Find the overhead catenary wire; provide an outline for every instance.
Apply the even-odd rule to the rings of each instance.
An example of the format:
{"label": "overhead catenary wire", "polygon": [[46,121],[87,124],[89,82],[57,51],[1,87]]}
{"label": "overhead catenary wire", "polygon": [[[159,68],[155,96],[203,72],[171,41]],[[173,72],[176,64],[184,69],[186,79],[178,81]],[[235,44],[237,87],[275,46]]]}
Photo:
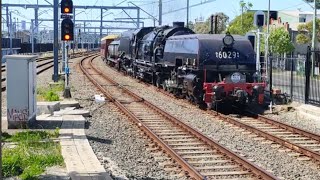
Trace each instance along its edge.
{"label": "overhead catenary wire", "polygon": [[[190,8],[202,5],[209,3],[211,3],[217,0],[208,0],[203,2],[202,2],[191,5],[188,7]],[[185,6],[185,7],[169,11],[163,13],[163,15],[164,15],[176,12],[187,9],[187,6]]]}

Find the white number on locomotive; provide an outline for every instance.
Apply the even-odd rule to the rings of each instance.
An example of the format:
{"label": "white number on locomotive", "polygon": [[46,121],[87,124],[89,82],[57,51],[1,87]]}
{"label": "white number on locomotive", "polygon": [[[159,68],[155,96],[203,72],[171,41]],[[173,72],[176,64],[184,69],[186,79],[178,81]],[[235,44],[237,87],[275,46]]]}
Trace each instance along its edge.
{"label": "white number on locomotive", "polygon": [[216,58],[221,59],[235,59],[240,58],[240,53],[238,52],[226,51],[228,52],[224,51],[220,51],[215,53],[216,54]]}

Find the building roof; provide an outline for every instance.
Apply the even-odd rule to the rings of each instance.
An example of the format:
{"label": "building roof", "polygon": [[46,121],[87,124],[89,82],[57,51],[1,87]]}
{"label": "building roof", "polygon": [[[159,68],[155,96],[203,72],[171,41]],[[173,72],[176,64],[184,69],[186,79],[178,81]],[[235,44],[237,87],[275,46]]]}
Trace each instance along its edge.
{"label": "building roof", "polygon": [[[299,15],[312,15],[315,13],[311,11],[306,11],[292,10],[288,10],[286,11],[277,11],[280,13],[288,15],[295,17],[299,17]],[[318,11],[317,15],[319,16],[320,14]]]}

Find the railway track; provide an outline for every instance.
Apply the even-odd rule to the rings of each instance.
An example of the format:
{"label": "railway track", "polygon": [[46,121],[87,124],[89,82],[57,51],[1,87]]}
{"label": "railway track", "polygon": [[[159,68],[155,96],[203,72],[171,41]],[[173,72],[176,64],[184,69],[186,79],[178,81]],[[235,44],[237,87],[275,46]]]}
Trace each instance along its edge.
{"label": "railway track", "polygon": [[[37,64],[36,69],[37,67],[37,75],[38,75],[51,68],[54,66],[53,61],[55,60],[51,59],[54,57],[47,57],[45,58],[39,58],[35,61],[38,63],[44,61],[46,61],[46,62],[39,64]],[[87,54],[78,53],[73,56],[71,56],[71,60],[73,58],[77,58],[83,56],[87,56]],[[2,65],[2,72],[5,72],[6,70],[6,66],[4,65]],[[4,84],[1,88],[3,93],[3,91],[6,91],[6,87]],[[1,80],[2,83],[6,81],[6,77],[3,77]],[[61,58],[57,59],[60,60],[61,60]]]}
{"label": "railway track", "polygon": [[156,143],[161,150],[166,152],[189,176],[195,179],[277,179],[276,177],[241,157],[209,138],[149,102],[135,94],[126,88],[118,84],[93,66],[92,62],[97,56],[83,58],[79,66],[83,72],[100,91],[134,122],[150,138]]}
{"label": "railway track", "polygon": [[[278,147],[284,147],[290,149],[296,153],[288,152],[290,156],[294,156],[301,160],[313,160],[319,163],[320,161],[320,135],[283,123],[249,111],[246,112],[247,116],[233,117],[229,115],[225,115],[214,111],[204,111],[207,113],[231,124],[237,127],[239,127],[257,135],[264,138],[263,140],[267,139],[268,140],[279,145]],[[162,93],[173,98],[177,98],[175,96],[168,92],[158,88],[154,87],[157,91]]]}
{"label": "railway track", "polygon": [[284,147],[289,148],[297,153],[290,155],[298,157],[301,160],[308,160],[310,159],[315,161],[320,162],[320,135],[310,132],[304,130],[296,127],[291,126],[263,116],[255,114],[251,112],[246,112],[250,114],[247,116],[237,118],[223,117],[221,118],[226,118],[231,123],[248,130],[257,134],[269,140],[279,144]]}
{"label": "railway track", "polygon": [[[53,56],[47,56],[49,57],[45,57],[37,58],[36,62],[40,62],[48,60],[53,59]],[[80,52],[79,52],[72,54],[71,57],[72,58],[83,56],[84,56],[88,53]],[[5,72],[6,70],[6,64],[2,64],[1,69],[2,72]],[[60,54],[58,60],[61,60],[61,56]]]}
{"label": "railway track", "polygon": [[[49,57],[47,57],[37,58],[36,62],[40,62],[52,59],[54,58],[51,56]],[[1,71],[4,72],[6,71],[6,66],[4,63],[1,68]],[[59,59],[61,59],[60,57]]]}
{"label": "railway track", "polygon": [[[313,160],[320,163],[320,135],[295,127],[291,126],[252,112],[248,111],[246,112],[247,116],[238,117],[238,118],[222,114],[215,111],[203,111],[209,114],[229,123],[237,127],[239,127],[257,135],[264,138],[260,140],[264,140],[266,139],[272,142],[277,144],[279,148],[284,147],[289,149],[295,152],[288,152],[290,156],[294,156],[301,160]],[[149,84],[144,82],[137,79],[137,81],[149,87],[153,87],[157,91],[163,94],[172,98],[176,98],[174,95],[162,89],[157,88]],[[120,73],[112,68],[110,68],[114,71]]]}

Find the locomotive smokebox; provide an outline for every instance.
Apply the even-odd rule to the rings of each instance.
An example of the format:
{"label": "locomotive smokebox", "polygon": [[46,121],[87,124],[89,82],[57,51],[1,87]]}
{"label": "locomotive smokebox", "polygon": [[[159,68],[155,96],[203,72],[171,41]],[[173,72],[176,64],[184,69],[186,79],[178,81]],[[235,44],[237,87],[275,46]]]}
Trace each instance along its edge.
{"label": "locomotive smokebox", "polygon": [[173,22],[173,27],[176,27],[174,28],[179,27],[184,27],[184,22]]}

